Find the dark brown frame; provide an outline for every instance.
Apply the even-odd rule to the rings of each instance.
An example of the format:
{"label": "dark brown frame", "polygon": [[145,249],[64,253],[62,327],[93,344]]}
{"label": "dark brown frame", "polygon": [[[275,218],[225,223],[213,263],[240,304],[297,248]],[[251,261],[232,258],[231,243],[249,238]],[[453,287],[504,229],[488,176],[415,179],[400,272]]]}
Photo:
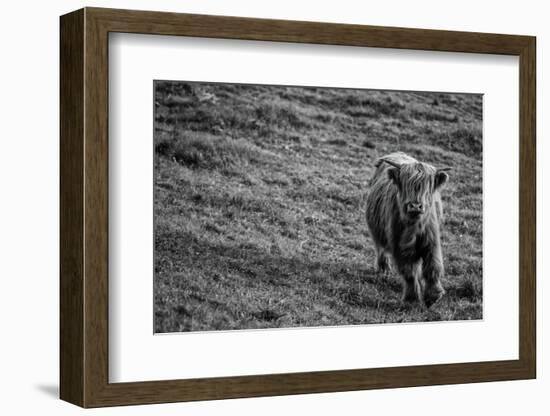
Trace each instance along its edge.
{"label": "dark brown frame", "polygon": [[[536,41],[535,37],[336,24],[92,8],[84,8],[61,17],[61,83],[60,102],[61,120],[60,237],[60,395],[63,400],[85,407],[90,407],[342,391],[536,378],[536,285],[535,265],[536,233],[535,118],[536,95],[535,84]],[[520,74],[520,142],[520,194],[519,341],[519,360],[345,370],[333,371],[123,383],[108,383],[108,36],[109,32],[118,32],[359,46],[510,55],[519,56]]]}

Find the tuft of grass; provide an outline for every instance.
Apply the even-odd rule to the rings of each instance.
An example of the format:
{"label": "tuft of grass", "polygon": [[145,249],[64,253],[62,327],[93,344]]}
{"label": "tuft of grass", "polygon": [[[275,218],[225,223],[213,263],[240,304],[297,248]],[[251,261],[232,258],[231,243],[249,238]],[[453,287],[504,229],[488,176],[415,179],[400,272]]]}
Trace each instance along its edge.
{"label": "tuft of grass", "polygon": [[267,159],[260,149],[246,141],[242,139],[230,139],[223,137],[219,137],[208,134],[188,133],[185,135],[156,142],[155,152],[159,155],[171,158],[179,164],[192,168],[211,169],[209,170],[222,169],[226,169],[237,166],[242,166],[251,163],[258,163]]}
{"label": "tuft of grass", "polygon": [[460,281],[457,285],[450,288],[448,294],[462,300],[466,300],[472,303],[480,302],[482,299],[482,288],[481,283],[474,278],[470,277],[466,277],[466,278]]}

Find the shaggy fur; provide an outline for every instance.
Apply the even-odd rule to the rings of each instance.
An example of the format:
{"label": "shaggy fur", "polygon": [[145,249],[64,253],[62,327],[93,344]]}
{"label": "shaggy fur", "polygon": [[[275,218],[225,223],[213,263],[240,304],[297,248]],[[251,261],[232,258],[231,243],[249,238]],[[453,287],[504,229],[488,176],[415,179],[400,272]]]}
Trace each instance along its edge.
{"label": "shaggy fur", "polygon": [[[389,266],[388,257],[392,259],[404,282],[403,300],[407,302],[418,302],[420,295],[428,308],[445,294],[441,282],[444,272],[440,238],[440,226],[442,219],[442,207],[440,189],[448,179],[447,168],[437,169],[431,165],[419,161],[403,153],[398,152],[379,158],[376,163],[376,171],[370,182],[367,198],[366,220],[377,251],[377,269],[382,272],[387,271]],[[420,282],[421,275],[423,283],[422,288]]]}

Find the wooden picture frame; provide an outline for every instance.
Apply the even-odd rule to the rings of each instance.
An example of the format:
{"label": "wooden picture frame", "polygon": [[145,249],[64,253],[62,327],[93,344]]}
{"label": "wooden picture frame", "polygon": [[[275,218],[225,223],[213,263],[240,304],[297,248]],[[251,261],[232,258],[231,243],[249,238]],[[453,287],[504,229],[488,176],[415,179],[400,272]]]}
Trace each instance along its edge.
{"label": "wooden picture frame", "polygon": [[[327,392],[536,378],[536,285],[535,264],[536,242],[535,55],[535,37],[522,36],[336,24],[92,8],[85,8],[63,16],[60,21],[61,39],[61,77],[60,108],[61,114],[60,223],[60,395],[62,399],[83,407],[93,407]],[[519,56],[520,75],[519,86],[520,153],[519,296],[519,359],[515,360],[348,370],[124,383],[109,383],[108,374],[108,46],[109,32],[116,32],[353,46],[512,55]]]}

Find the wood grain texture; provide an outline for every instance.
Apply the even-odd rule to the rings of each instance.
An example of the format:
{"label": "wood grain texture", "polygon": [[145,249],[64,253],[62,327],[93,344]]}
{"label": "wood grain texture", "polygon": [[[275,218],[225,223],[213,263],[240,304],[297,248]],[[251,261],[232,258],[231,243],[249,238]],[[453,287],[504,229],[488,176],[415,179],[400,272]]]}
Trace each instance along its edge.
{"label": "wood grain texture", "polygon": [[530,38],[525,36],[434,30],[358,25],[250,18],[140,11],[93,8],[87,8],[86,11],[102,24],[105,29],[112,32],[136,33],[201,37],[323,44],[408,49],[433,50],[444,51],[518,55],[528,43]]}
{"label": "wood grain texture", "polygon": [[85,372],[83,355],[84,349],[84,323],[83,306],[84,302],[83,273],[84,234],[83,223],[83,206],[84,186],[83,182],[84,160],[83,156],[84,110],[84,15],[83,11],[78,11],[61,19],[60,26],[60,164],[60,398],[82,406],[84,404],[83,379]]}
{"label": "wood grain texture", "polygon": [[523,50],[520,55],[520,101],[519,105],[520,121],[520,187],[519,191],[520,199],[520,221],[519,225],[520,247],[520,267],[519,271],[520,283],[519,299],[520,309],[519,329],[520,345],[520,358],[528,368],[532,377],[536,378],[536,41],[534,37]]}
{"label": "wood grain texture", "polygon": [[[350,25],[105,9],[87,8],[61,17],[61,397],[69,402],[88,407],[328,392],[534,378],[536,373],[535,296],[535,200],[535,41],[534,37]],[[519,360],[352,370],[127,383],[108,383],[108,82],[108,32],[118,32],[358,46],[517,55],[520,59],[520,266],[519,274],[520,294]]]}
{"label": "wood grain texture", "polygon": [[86,12],[85,50],[84,54],[86,65],[84,69],[85,89],[85,107],[84,152],[85,166],[84,181],[85,185],[84,208],[85,249],[84,264],[85,279],[84,284],[86,297],[84,308],[86,318],[84,324],[86,337],[85,352],[86,373],[85,378],[85,407],[96,401],[108,379],[108,164],[108,33],[101,29],[99,20],[93,18]]}

